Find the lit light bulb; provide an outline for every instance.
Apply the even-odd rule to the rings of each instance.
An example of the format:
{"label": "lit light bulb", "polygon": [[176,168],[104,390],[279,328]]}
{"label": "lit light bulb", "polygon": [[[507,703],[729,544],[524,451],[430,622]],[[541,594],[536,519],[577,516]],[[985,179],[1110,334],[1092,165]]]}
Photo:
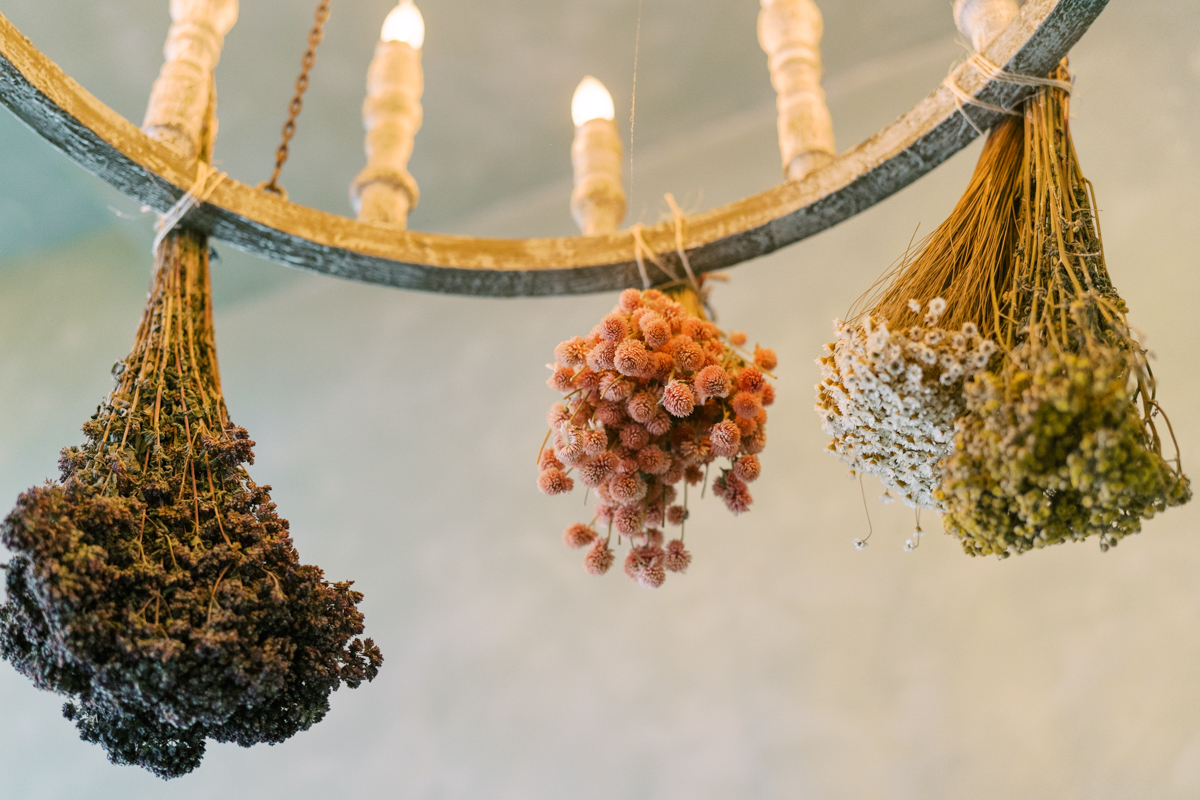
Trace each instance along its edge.
{"label": "lit light bulb", "polygon": [[613,99],[608,91],[600,81],[591,76],[586,76],[580,83],[574,93],[571,108],[572,117],[576,128],[593,119],[602,119],[613,120],[615,115]]}
{"label": "lit light bulb", "polygon": [[411,0],[402,0],[387,16],[383,24],[380,39],[384,42],[400,41],[408,44],[417,51],[422,47],[425,33],[423,18],[420,12]]}

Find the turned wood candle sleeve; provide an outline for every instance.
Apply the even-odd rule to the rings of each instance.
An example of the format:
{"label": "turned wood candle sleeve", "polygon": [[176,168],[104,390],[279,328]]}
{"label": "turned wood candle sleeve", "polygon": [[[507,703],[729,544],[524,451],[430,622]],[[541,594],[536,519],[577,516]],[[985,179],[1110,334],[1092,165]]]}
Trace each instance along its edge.
{"label": "turned wood candle sleeve", "polygon": [[571,210],[575,220],[585,235],[593,235],[615,231],[625,215],[626,201],[622,183],[622,165],[623,151],[615,121],[596,117],[577,127],[571,151],[574,170],[574,188],[571,198]]}
{"label": "turned wood candle sleeve", "polygon": [[1018,16],[1020,12],[1017,0],[956,0],[953,7],[953,16],[958,30],[971,41],[972,45],[977,52],[983,52],[987,45]]}
{"label": "turned wood candle sleeve", "polygon": [[351,200],[360,221],[406,227],[408,213],[417,205],[419,194],[417,183],[406,168],[413,149],[415,136],[422,123],[423,74],[420,51],[401,41],[379,41],[368,72],[366,98],[363,105],[367,164],[351,185]]}
{"label": "turned wood candle sleeve", "polygon": [[784,173],[789,180],[797,180],[831,162],[836,152],[831,118],[820,83],[822,69],[819,45],[823,30],[823,21],[817,6],[810,0],[761,0],[762,6],[758,21],[759,43],[767,54],[772,84],[777,91],[778,133]]}
{"label": "turned wood candle sleeve", "polygon": [[164,48],[165,61],[153,85],[142,128],[150,136],[169,145],[190,160],[199,157],[201,134],[210,97],[213,72],[219,60],[224,37],[236,22],[238,14],[238,0],[171,0],[170,7],[172,21]]}

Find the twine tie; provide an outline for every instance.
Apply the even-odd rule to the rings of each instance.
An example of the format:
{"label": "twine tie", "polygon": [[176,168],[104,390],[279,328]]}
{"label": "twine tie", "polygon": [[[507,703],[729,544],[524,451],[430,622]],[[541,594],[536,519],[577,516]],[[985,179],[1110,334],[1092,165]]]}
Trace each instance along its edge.
{"label": "twine tie", "polygon": [[980,53],[975,53],[952,71],[943,82],[955,97],[958,110],[974,130],[981,136],[985,133],[966,111],[965,106],[972,105],[997,113],[1012,116],[1021,116],[1022,112],[983,101],[965,91],[956,81],[968,65],[991,81],[1014,85],[1034,87],[1051,87],[1058,88],[1070,94],[1073,88],[1071,82],[1055,79],[1032,76],[1009,72],[993,63]]}
{"label": "twine tie", "polygon": [[221,182],[227,177],[225,173],[218,171],[203,161],[198,161],[197,166],[196,178],[191,188],[164,214],[160,216],[156,226],[156,233],[152,247],[152,254],[157,255],[159,247],[167,235],[179,225],[182,220],[193,208],[206,201]]}

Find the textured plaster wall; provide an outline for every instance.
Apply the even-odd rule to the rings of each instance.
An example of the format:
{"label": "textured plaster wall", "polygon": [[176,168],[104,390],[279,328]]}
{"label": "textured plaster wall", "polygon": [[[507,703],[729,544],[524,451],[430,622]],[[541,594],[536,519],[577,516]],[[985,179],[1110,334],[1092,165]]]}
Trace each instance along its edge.
{"label": "textured plaster wall", "polygon": [[[733,271],[715,296],[722,323],[778,349],[781,379],[753,512],[735,520],[711,500],[694,504],[688,539],[696,559],[689,573],[650,593],[617,574],[591,579],[558,540],[562,526],[584,516],[581,494],[547,499],[535,490],[533,461],[552,394],[543,383],[554,343],[586,329],[613,303],[613,296],[495,301],[400,293],[287,271],[225,249],[214,271],[222,375],[233,417],[258,440],[255,479],[271,484],[303,558],[364,591],[368,629],[388,659],[374,684],[336,693],[326,721],[280,746],[214,746],[197,772],[165,785],[140,769],[113,767],[59,715],[60,698],[38,692],[6,665],[0,665],[0,796],[7,798],[419,797],[424,798],[1193,798],[1200,794],[1200,505],[1169,512],[1105,555],[1093,543],[1053,548],[1003,562],[967,559],[930,519],[919,551],[902,553],[912,512],[874,501],[878,486],[866,485],[875,538],[861,554],[850,545],[867,527],[858,487],[830,457],[811,406],[816,357],[835,317],[901,252],[918,224],[928,232],[951,208],[974,164],[977,146],[888,202],[812,240]],[[1075,142],[1099,196],[1110,270],[1156,357],[1161,393],[1194,478],[1200,478],[1198,259],[1200,241],[1200,8],[1188,0],[1148,4],[1115,0],[1076,50]],[[53,474],[57,454],[109,387],[108,368],[132,340],[148,277],[149,222],[107,218],[60,244],[34,247],[0,262],[0,501]],[[653,221],[665,190],[694,206],[709,206],[759,189],[777,180],[770,94],[647,143],[637,162],[637,215]],[[903,42],[879,59],[846,59],[828,81],[835,124],[843,148],[874,131],[936,84],[958,52],[948,36]],[[513,200],[441,222],[441,228],[487,234],[565,229],[568,185],[562,168]],[[27,132],[0,121],[0,170],[20,170],[16,151],[61,164]],[[129,203],[84,180],[93,198],[80,217]],[[1,207],[20,208],[33,179],[0,185]],[[827,19],[855,25],[856,4],[825,1]]]}

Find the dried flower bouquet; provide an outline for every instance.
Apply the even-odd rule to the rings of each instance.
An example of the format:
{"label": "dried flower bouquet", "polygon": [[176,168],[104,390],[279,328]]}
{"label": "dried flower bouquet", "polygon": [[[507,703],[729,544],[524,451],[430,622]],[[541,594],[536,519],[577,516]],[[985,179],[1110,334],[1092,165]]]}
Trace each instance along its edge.
{"label": "dried flower bouquet", "polygon": [[734,515],[748,511],[753,501],[747,486],[761,474],[758,455],[766,445],[766,407],[774,401],[774,390],[766,378],[777,362],[772,350],[756,347],[752,358],[735,350],[746,342],[743,334],[726,335],[704,317],[697,294],[687,287],[672,292],[624,290],[616,307],[585,337],[575,337],[557,346],[549,386],[564,397],[549,410],[547,442],[538,456],[538,488],[551,495],[569,492],[575,487],[572,472],[598,497],[593,520],[568,527],[563,538],[568,547],[586,548],[585,571],[598,575],[607,572],[614,562],[613,534],[631,544],[625,560],[625,573],[647,587],[661,586],[668,571],[685,572],[692,558],[680,536],[664,544],[663,525],[683,526],[687,515],[686,487],[704,483],[710,463],[726,458],[712,489]]}
{"label": "dried flower bouquet", "polygon": [[912,507],[941,509],[935,494],[942,481],[941,461],[954,449],[955,421],[966,411],[962,386],[988,366],[997,347],[992,337],[998,286],[1008,272],[1016,231],[1022,132],[1020,119],[1001,123],[989,136],[968,188],[947,219],[856,305],[870,310],[851,314],[850,322],[834,321],[837,337],[820,360],[823,381],[817,386],[817,410],[826,433],[832,437],[830,450],[857,471],[877,476],[892,494]]}
{"label": "dried flower bouquet", "polygon": [[[967,554],[1006,556],[1050,544],[1096,536],[1105,550],[1157,512],[1191,499],[1190,485],[1175,457],[1170,463],[1162,457],[1163,429],[1171,433],[1156,399],[1145,352],[1129,330],[1125,306],[1108,277],[1090,187],[1080,170],[1069,130],[1067,93],[1059,87],[1043,87],[1027,102],[1023,116],[1000,124],[990,135],[968,189],[946,222],[888,277],[887,285],[864,296],[871,310],[850,323],[836,323],[839,336],[823,359],[817,406],[833,450],[857,470],[878,475],[888,489],[911,505],[942,510],[945,531],[960,538]],[[1066,81],[1065,65],[1053,77]]]}
{"label": "dried flower bouquet", "polygon": [[[1025,108],[1020,219],[1011,275],[1001,298],[996,335],[1005,355],[992,370],[973,381],[965,392],[967,413],[959,420],[955,451],[943,462],[945,478],[938,496],[946,509],[945,530],[961,539],[966,553],[1006,556],[1046,545],[1096,536],[1105,551],[1125,536],[1140,531],[1142,520],[1191,499],[1190,481],[1182,473],[1175,441],[1172,461],[1163,458],[1163,437],[1174,437],[1155,397],[1155,383],[1144,350],[1127,325],[1126,307],[1108,276],[1091,185],[1082,174],[1070,134],[1068,96],[1062,89],[1045,88],[1028,101]],[[1055,77],[1067,79],[1065,67]]]}
{"label": "dried flower bouquet", "polygon": [[85,740],[101,744],[116,764],[137,764],[166,779],[187,773],[200,764],[207,738],[249,746],[258,742],[278,743],[320,721],[329,709],[328,695],[344,683],[352,688],[375,677],[383,658],[371,639],[359,640],[364,618],[356,606],[363,596],[346,583],[327,583],[320,568],[302,564],[266,487],[255,484],[246,472],[254,442],[228,419],[218,374],[212,323],[206,237],[186,231],[169,234],[159,251],[151,292],[132,353],[114,368],[117,386],[83,428],[87,442],[62,451],[60,481],[27,490],[0,527],[0,540],[15,553],[7,566],[7,601],[0,609],[0,654],[40,688],[68,695],[64,711]]}

